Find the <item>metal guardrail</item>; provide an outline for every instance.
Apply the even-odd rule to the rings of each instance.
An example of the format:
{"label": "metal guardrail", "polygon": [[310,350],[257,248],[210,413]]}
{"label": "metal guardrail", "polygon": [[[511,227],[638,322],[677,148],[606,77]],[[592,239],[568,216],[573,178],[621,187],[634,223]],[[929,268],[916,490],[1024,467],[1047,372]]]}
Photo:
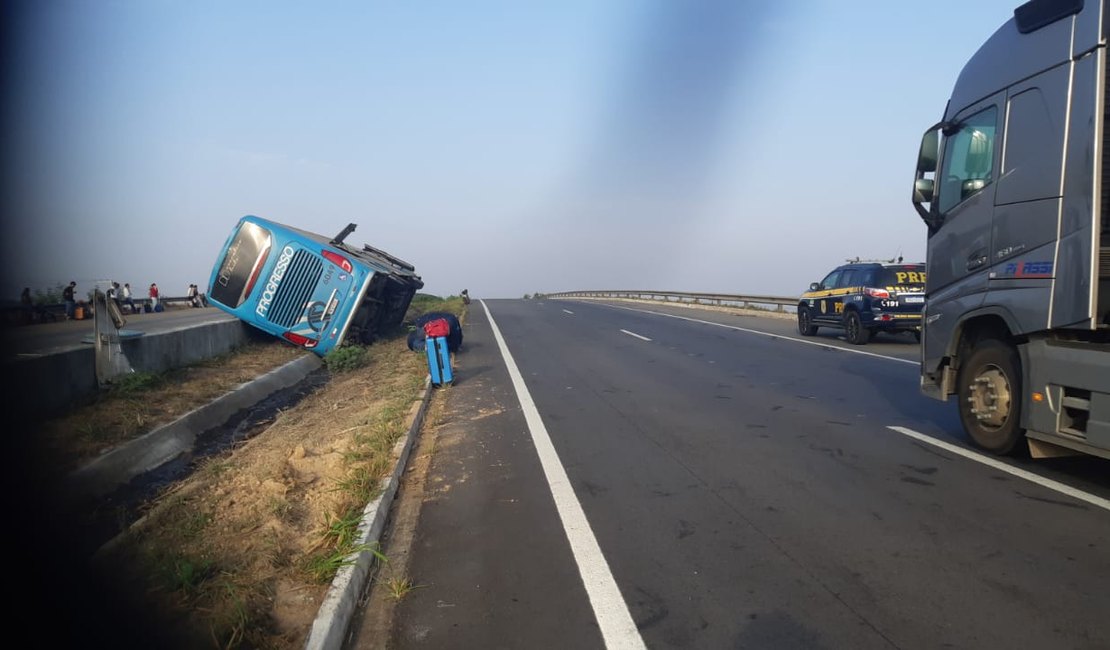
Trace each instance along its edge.
{"label": "metal guardrail", "polygon": [[774,306],[776,312],[785,313],[789,307],[797,309],[799,297],[745,295],[645,290],[605,290],[603,291],[570,291],[542,294],[546,298],[562,298],[569,297],[631,299],[661,302],[725,307],[756,308],[767,305]]}

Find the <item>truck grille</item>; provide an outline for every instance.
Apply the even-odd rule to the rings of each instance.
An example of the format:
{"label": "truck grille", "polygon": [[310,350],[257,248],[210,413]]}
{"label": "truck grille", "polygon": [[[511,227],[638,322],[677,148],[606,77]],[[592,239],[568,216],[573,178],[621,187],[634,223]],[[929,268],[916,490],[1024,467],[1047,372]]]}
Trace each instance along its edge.
{"label": "truck grille", "polygon": [[303,249],[295,253],[286,270],[266,317],[270,322],[287,329],[293,327],[304,313],[306,305],[322,275],[323,262],[319,257]]}
{"label": "truck grille", "polygon": [[1110,279],[1110,247],[1104,247],[1106,246],[1100,248],[1098,270],[1099,268],[1098,277],[1101,279]]}

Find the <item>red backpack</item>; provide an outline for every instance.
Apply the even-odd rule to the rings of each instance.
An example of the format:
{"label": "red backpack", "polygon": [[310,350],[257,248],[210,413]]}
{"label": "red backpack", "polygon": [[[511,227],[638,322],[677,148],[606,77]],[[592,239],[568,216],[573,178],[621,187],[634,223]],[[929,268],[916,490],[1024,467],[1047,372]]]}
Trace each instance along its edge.
{"label": "red backpack", "polygon": [[423,325],[425,335],[430,338],[445,337],[449,335],[450,331],[450,326],[447,320],[442,318],[439,318],[428,322]]}

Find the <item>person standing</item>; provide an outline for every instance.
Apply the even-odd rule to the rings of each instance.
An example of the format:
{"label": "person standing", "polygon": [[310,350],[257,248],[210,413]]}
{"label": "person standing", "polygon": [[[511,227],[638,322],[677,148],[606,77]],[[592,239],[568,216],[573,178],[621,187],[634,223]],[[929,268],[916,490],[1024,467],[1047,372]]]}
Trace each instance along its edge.
{"label": "person standing", "polygon": [[156,283],[151,283],[149,290],[149,297],[151,301],[151,306],[153,311],[159,311],[159,291]]}
{"label": "person standing", "polygon": [[107,297],[114,302],[119,312],[122,313],[122,308],[120,296],[120,286],[118,282],[112,282],[112,286],[106,293]]}
{"label": "person standing", "polygon": [[137,310],[132,295],[131,289],[129,283],[125,283],[120,291],[120,302],[129,306],[130,313],[135,313]]}
{"label": "person standing", "polygon": [[75,295],[76,281],[71,281],[63,290],[63,299],[65,307],[66,320],[71,320],[75,319],[76,308]]}

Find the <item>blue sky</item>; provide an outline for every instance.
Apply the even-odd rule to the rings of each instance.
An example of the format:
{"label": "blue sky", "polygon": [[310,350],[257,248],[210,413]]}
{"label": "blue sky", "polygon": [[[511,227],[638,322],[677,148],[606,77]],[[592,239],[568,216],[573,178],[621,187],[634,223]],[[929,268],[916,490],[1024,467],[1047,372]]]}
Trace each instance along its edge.
{"label": "blue sky", "polygon": [[574,289],[655,289],[793,295],[848,256],[924,258],[925,230],[908,201],[920,133],[939,119],[962,63],[1011,15],[1017,0],[918,3],[805,1],[763,2],[632,0],[536,2],[172,2],[165,0],[6,2],[5,120],[4,296],[75,280],[82,290],[107,277],[143,288],[156,281],[165,295],[183,295],[189,282],[205,286],[220,247],[240,215],[254,214],[330,236],[352,221],[359,226],[348,242],[373,244],[415,264],[430,293],[498,297]]}

